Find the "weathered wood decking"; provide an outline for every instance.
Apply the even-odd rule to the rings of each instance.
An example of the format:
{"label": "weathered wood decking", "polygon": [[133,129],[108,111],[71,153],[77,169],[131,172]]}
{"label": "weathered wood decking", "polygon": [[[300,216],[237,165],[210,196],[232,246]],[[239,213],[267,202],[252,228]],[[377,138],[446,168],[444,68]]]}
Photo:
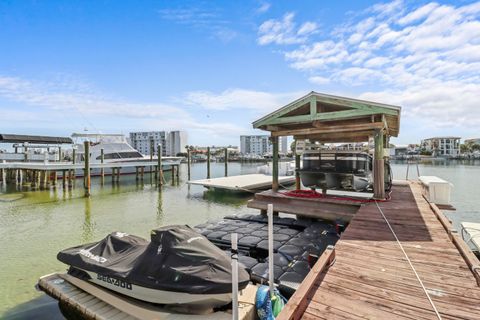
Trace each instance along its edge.
{"label": "weathered wood decking", "polygon": [[[372,203],[361,207],[335,247],[335,263],[317,277],[311,276],[305,280],[297,291],[302,293],[304,297],[294,295],[279,319],[301,318],[308,319],[438,319],[434,309],[415,274],[376,205]],[[394,186],[391,201],[378,203],[392,227],[440,315],[442,319],[480,319],[480,289],[466,262],[450,238],[449,234],[421,194],[420,187],[417,183],[412,183],[408,186]],[[323,257],[323,266],[329,258]]]}

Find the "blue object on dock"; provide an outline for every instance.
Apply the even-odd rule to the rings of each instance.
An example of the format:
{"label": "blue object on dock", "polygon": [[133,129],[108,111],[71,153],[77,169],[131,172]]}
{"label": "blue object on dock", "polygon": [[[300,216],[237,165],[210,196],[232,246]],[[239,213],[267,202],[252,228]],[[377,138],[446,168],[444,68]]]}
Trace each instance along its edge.
{"label": "blue object on dock", "polygon": [[271,299],[270,294],[269,286],[263,285],[258,288],[256,295],[255,304],[257,310],[257,314],[260,320],[274,320],[278,315],[283,308],[287,300],[279,293],[277,289],[274,289],[274,297]]}

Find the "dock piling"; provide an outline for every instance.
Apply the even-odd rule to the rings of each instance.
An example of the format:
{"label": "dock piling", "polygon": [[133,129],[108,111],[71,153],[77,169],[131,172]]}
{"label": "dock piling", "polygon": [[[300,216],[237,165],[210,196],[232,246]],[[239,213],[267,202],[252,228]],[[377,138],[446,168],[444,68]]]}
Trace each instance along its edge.
{"label": "dock piling", "polygon": [[300,172],[300,156],[299,154],[295,154],[295,182],[296,190],[300,190],[301,189]]}
{"label": "dock piling", "polygon": [[278,192],[279,188],[279,183],[278,179],[279,175],[278,164],[279,158],[278,160],[279,146],[279,138],[276,136],[272,137],[271,136],[272,142],[273,151],[272,166],[272,189],[274,192]]}
{"label": "dock piling", "polygon": [[[100,156],[101,164],[105,163],[104,162],[104,150],[105,149],[101,148],[101,154]],[[104,176],[104,168],[101,168],[100,172],[101,171],[100,175],[101,173],[102,182],[103,184]]]}
{"label": "dock piling", "polygon": [[191,173],[190,169],[191,171],[190,165],[191,167],[191,153],[189,148],[187,148],[187,176],[189,181],[191,177]]}
{"label": "dock piling", "polygon": [[160,144],[158,144],[157,151],[158,170],[159,171],[158,178],[158,183],[159,185],[163,185],[163,177],[162,160],[162,145]]}
{"label": "dock piling", "polygon": [[85,197],[89,197],[90,196],[91,186],[90,167],[90,160],[89,145],[90,147],[89,141],[85,141],[84,144],[84,152],[85,152],[84,156],[85,160],[84,162],[85,166],[84,170],[85,174],[85,187],[84,185],[85,193]]}
{"label": "dock piling", "polygon": [[225,148],[224,159],[225,163],[224,166],[225,164],[224,170],[225,168],[225,177],[229,176],[228,175],[228,148]]}
{"label": "dock piling", "polygon": [[207,147],[207,179],[210,179],[211,175],[210,177],[210,147]]}

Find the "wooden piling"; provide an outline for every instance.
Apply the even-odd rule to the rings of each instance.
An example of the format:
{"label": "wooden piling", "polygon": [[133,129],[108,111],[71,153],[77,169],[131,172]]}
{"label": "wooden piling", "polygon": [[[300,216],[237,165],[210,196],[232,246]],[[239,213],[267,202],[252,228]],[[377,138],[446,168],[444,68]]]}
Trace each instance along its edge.
{"label": "wooden piling", "polygon": [[191,172],[190,169],[191,171],[190,165],[191,167],[191,156],[190,149],[187,148],[187,176],[189,181],[191,176]]}
{"label": "wooden piling", "polygon": [[28,162],[28,147],[25,146],[24,149],[24,162]]}
{"label": "wooden piling", "polygon": [[62,170],[62,186],[65,191],[66,185],[66,180],[67,170]]}
{"label": "wooden piling", "polygon": [[171,180],[172,186],[175,185],[175,167],[173,164],[171,167]]}
{"label": "wooden piling", "polygon": [[52,183],[53,181],[53,186],[56,187],[57,183],[58,176],[58,172],[55,170],[53,174],[53,179]]}
{"label": "wooden piling", "polygon": [[[105,149],[101,148],[101,154],[100,156],[101,164],[105,163],[104,162],[104,150]],[[102,179],[102,183],[103,183],[104,175],[104,169],[102,166],[100,174]]]}
{"label": "wooden piling", "polygon": [[158,177],[158,181],[159,185],[162,185],[163,183],[163,177],[162,160],[162,145],[160,144],[158,144],[157,151],[158,170],[159,172]]}
{"label": "wooden piling", "polygon": [[225,171],[224,174],[226,178],[228,175],[228,148],[225,148],[224,155],[225,166],[224,169]]}
{"label": "wooden piling", "polygon": [[[118,167],[117,169],[117,173],[116,182],[119,183],[120,181],[120,179],[121,167]],[[142,181],[143,179],[143,171],[142,173]]]}
{"label": "wooden piling", "polygon": [[90,160],[89,145],[90,147],[89,141],[84,141],[84,158],[85,185],[84,187],[85,191],[85,197],[89,197],[90,195],[91,187],[90,166]]}
{"label": "wooden piling", "polygon": [[144,179],[144,171],[145,167],[143,166],[141,167],[140,168],[140,174],[141,180],[143,183]]}
{"label": "wooden piling", "polygon": [[296,190],[300,190],[301,188],[300,171],[300,156],[299,154],[295,154],[295,182]]}
{"label": "wooden piling", "polygon": [[276,136],[272,137],[271,136],[272,141],[273,153],[273,157],[272,162],[273,160],[272,167],[272,190],[276,193],[279,189],[279,183],[278,178],[279,174],[278,165],[278,160],[279,144],[278,146],[279,138]]}
{"label": "wooden piling", "polygon": [[62,155],[62,148],[60,147],[58,147],[59,158],[58,161],[61,162],[63,158]]}
{"label": "wooden piling", "polygon": [[374,156],[374,199],[385,199],[384,171],[384,160],[383,158],[384,154],[383,147],[384,149],[383,143],[384,137],[382,129],[375,129],[374,140],[375,149]]}
{"label": "wooden piling", "polygon": [[207,147],[207,179],[210,179],[210,147]]}
{"label": "wooden piling", "polygon": [[[152,138],[150,141],[150,162],[153,162],[154,148],[154,141]],[[150,164],[150,175],[153,171],[153,168]]]}
{"label": "wooden piling", "polygon": [[135,167],[136,182],[137,181],[139,180],[139,167]]}
{"label": "wooden piling", "polygon": [[115,183],[116,169],[117,168],[112,167],[111,170],[111,179],[113,185]]}
{"label": "wooden piling", "polygon": [[76,162],[76,148],[73,148],[72,153],[72,164],[75,164]]}

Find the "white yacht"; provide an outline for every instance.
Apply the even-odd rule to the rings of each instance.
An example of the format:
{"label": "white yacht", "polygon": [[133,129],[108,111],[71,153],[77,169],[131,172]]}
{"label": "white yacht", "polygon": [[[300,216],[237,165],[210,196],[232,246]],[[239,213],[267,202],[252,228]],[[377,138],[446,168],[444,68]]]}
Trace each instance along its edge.
{"label": "white yacht", "polygon": [[[73,133],[72,137],[75,143],[73,147],[75,151],[75,163],[80,163],[84,162],[84,141],[88,140],[90,144],[90,164],[102,163],[102,149],[103,151],[103,163],[147,162],[152,161],[149,156],[143,155],[132,147],[127,141],[123,134],[102,134],[80,133]],[[180,164],[182,157],[178,157],[162,156],[162,170],[169,170],[171,166]],[[135,173],[135,167],[123,167],[120,174],[128,174]],[[100,175],[101,170],[98,168],[91,169],[91,176]],[[111,175],[111,169],[105,168],[104,175]],[[83,170],[79,170],[75,176],[83,176]],[[149,166],[145,166],[145,172],[150,172],[150,169],[155,170]],[[153,156],[153,161],[157,161],[157,156]],[[73,153],[69,157],[73,157]]]}

